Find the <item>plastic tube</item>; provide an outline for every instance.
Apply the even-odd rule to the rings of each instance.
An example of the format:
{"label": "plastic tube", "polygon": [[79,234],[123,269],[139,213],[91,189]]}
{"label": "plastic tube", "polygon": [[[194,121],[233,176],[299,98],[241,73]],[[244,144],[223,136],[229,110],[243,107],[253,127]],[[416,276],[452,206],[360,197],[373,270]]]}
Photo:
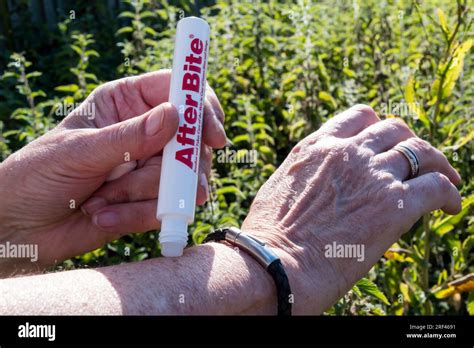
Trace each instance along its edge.
{"label": "plastic tube", "polygon": [[209,26],[206,21],[196,17],[188,17],[178,21],[175,43],[169,98],[169,102],[177,108],[179,113],[179,128],[172,140],[164,147],[159,192],[157,212],[157,219],[161,221],[161,228],[159,239],[163,256],[172,257],[181,256],[187,243],[188,236],[187,227],[194,219],[201,140],[201,134],[206,85],[206,72],[208,56],[210,32]]}

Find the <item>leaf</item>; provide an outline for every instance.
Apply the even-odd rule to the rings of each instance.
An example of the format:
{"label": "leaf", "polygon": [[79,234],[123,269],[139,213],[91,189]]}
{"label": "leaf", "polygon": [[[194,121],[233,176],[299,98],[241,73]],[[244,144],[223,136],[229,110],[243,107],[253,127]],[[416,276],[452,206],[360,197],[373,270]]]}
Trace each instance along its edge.
{"label": "leaf", "polygon": [[321,90],[318,94],[319,99],[320,99],[326,102],[332,106],[334,108],[338,107],[334,99],[329,93],[322,91]]}
{"label": "leaf", "polygon": [[437,11],[437,13],[441,27],[444,33],[448,35],[449,33],[449,29],[447,23],[446,17],[444,11],[443,13],[442,9],[438,8]]}
{"label": "leaf", "polygon": [[37,71],[33,71],[35,72],[31,72],[27,74],[26,73],[26,78],[29,79],[29,78],[38,77],[42,75],[42,73]]}
{"label": "leaf", "polygon": [[135,14],[129,11],[124,11],[119,14],[119,17],[125,17],[134,19],[135,18]]}
{"label": "leaf", "polygon": [[356,75],[355,71],[352,70],[348,68],[344,68],[343,71],[344,74],[349,77],[352,78],[356,77]]}
{"label": "leaf", "polygon": [[167,13],[166,9],[160,9],[155,11],[161,19],[166,20],[168,20],[168,11]]}
{"label": "leaf", "polygon": [[404,250],[393,246],[385,252],[384,255],[387,259],[396,261],[401,262],[409,262],[413,263],[414,262],[413,258],[410,257],[405,255]]}
{"label": "leaf", "polygon": [[84,53],[88,56],[93,56],[98,57],[100,56],[98,52],[94,50],[88,50]]}
{"label": "leaf", "polygon": [[277,40],[270,36],[265,36],[263,40],[265,42],[269,43],[275,47],[273,48],[278,48],[278,42]]}
{"label": "leaf", "polygon": [[472,293],[470,293],[468,297],[467,309],[468,313],[472,316],[474,316],[474,292]]}
{"label": "leaf", "polygon": [[378,289],[377,285],[370,280],[366,278],[361,278],[356,284],[356,285],[362,293],[369,295],[378,299],[387,305],[391,305],[390,304],[388,300],[384,294]]}
{"label": "leaf", "polygon": [[116,35],[121,35],[121,34],[133,32],[133,28],[129,26],[125,26],[127,27],[124,27],[120,29],[116,32]]}
{"label": "leaf", "polygon": [[144,11],[140,13],[140,17],[143,19],[143,18],[154,17],[155,15],[154,13],[148,10]]}
{"label": "leaf", "polygon": [[47,97],[46,93],[44,91],[40,90],[32,92],[31,91],[31,96],[32,98],[41,97]]}
{"label": "leaf", "polygon": [[474,235],[470,235],[463,241],[462,246],[462,252],[463,252],[466,259],[469,257],[471,250],[474,246]]}
{"label": "leaf", "polygon": [[451,296],[456,293],[470,292],[474,292],[474,273],[472,273],[450,282],[445,286],[441,288],[435,289],[434,292],[435,297],[439,299],[443,299]]}
{"label": "leaf", "polygon": [[246,122],[242,121],[235,121],[230,125],[233,127],[237,127],[247,130],[248,128],[248,124]]}
{"label": "leaf", "polygon": [[55,89],[56,91],[65,92],[69,92],[73,93],[79,90],[79,86],[74,84],[70,84],[70,85],[57,86]]}
{"label": "leaf", "polygon": [[449,297],[455,293],[454,288],[455,287],[449,286],[445,288],[439,290],[434,293],[435,297],[439,299],[443,299]]}
{"label": "leaf", "polygon": [[358,285],[354,285],[352,288],[352,290],[358,297],[362,297],[363,296],[361,291],[360,290],[357,286]]}
{"label": "leaf", "polygon": [[149,27],[145,27],[144,29],[144,33],[145,32],[154,37],[155,36],[159,35],[158,34],[153,28]]}
{"label": "leaf", "polygon": [[273,151],[270,147],[263,145],[259,147],[259,151],[264,154],[270,155],[274,153],[274,149]]}
{"label": "leaf", "polygon": [[454,52],[452,59],[451,64],[446,74],[445,81],[443,87],[443,94],[442,92],[443,97],[447,97],[451,94],[456,82],[460,75],[463,69],[465,55],[470,49],[474,43],[474,39],[469,39],[457,47]]}
{"label": "leaf", "polygon": [[81,48],[76,45],[71,44],[70,46],[72,50],[73,49],[80,57],[82,55],[82,51]]}
{"label": "leaf", "polygon": [[461,138],[457,140],[456,144],[454,146],[454,150],[456,150],[460,148],[470,142],[474,137],[474,130],[471,130],[470,132]]}
{"label": "leaf", "polygon": [[245,196],[237,187],[233,186],[225,186],[227,187],[223,187],[216,190],[216,194],[218,195],[233,194],[242,198],[245,199]]}
{"label": "leaf", "polygon": [[245,142],[250,142],[250,138],[249,134],[243,134],[235,136],[232,140],[233,143]]}
{"label": "leaf", "polygon": [[470,274],[464,276],[449,283],[449,286],[453,286],[455,289],[455,291],[460,293],[465,292],[473,292],[474,290],[474,273],[470,273]]}
{"label": "leaf", "polygon": [[400,290],[401,294],[402,293],[404,300],[405,301],[408,303],[411,303],[411,298],[409,288],[407,284],[402,282],[401,282],[399,286]]}
{"label": "leaf", "polygon": [[211,231],[213,227],[209,224],[206,223],[202,224],[201,224],[195,228],[192,234],[193,242],[196,244],[200,244],[205,237],[205,235]]}
{"label": "leaf", "polygon": [[422,107],[416,100],[415,93],[415,89],[414,87],[415,81],[413,76],[410,77],[405,88],[405,100],[407,103],[409,108],[425,126],[428,130],[430,126],[430,121]]}
{"label": "leaf", "polygon": [[297,80],[297,76],[295,75],[290,75],[287,77],[281,82],[282,86],[285,86]]}
{"label": "leaf", "polygon": [[454,228],[469,211],[469,207],[474,203],[474,195],[466,198],[462,201],[462,208],[460,212],[456,215],[451,215],[444,218],[436,221],[433,225],[433,231],[440,236],[442,236],[447,233],[453,230]]}

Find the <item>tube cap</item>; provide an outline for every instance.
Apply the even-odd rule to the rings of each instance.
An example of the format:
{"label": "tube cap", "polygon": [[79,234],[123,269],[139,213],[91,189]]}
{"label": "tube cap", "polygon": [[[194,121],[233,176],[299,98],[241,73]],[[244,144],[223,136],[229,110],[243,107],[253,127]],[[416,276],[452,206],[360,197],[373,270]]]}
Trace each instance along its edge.
{"label": "tube cap", "polygon": [[183,250],[187,244],[188,234],[187,230],[188,224],[185,216],[163,216],[161,220],[161,230],[159,235],[159,239],[161,247],[161,252],[163,256],[168,257],[178,257],[183,254]]}
{"label": "tube cap", "polygon": [[166,243],[161,243],[161,252],[163,256],[168,257],[177,257],[182,256],[184,247],[183,247],[182,243],[176,242],[164,242]]}

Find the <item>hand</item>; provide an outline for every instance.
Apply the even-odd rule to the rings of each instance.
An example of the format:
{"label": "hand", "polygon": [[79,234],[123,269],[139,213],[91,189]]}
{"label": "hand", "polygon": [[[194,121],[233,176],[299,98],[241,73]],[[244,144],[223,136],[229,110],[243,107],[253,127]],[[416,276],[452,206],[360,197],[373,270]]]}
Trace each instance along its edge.
{"label": "hand", "polygon": [[[281,166],[261,188],[241,229],[264,240],[277,249],[286,267],[294,295],[295,313],[320,313],[339,299],[360,278],[364,276],[390,246],[423,215],[433,210],[440,209],[449,214],[457,214],[461,208],[461,198],[455,186],[460,183],[461,178],[442,153],[418,137],[400,119],[389,119],[381,121],[369,106],[357,105],[331,119],[318,130],[297,144]],[[399,152],[391,149],[400,142],[409,145],[415,152],[420,162],[420,172],[418,177],[409,179],[411,171],[407,159]],[[362,256],[357,259],[350,255],[340,258],[331,257],[326,251],[335,245],[359,245],[364,247]]]}
{"label": "hand", "polygon": [[[0,243],[38,244],[39,261],[35,266],[28,259],[18,265],[19,259],[14,259],[17,268],[46,267],[54,263],[96,248],[125,234],[146,231],[158,228],[159,224],[155,217],[161,165],[160,151],[176,132],[178,125],[177,109],[167,102],[171,73],[165,70],[134,77],[126,78],[107,83],[98,88],[54,129],[10,156],[0,167]],[[208,87],[206,94],[204,121],[198,185],[197,204],[203,204],[207,198],[207,179],[211,166],[211,147],[223,147],[226,141],[223,125],[224,115],[215,93]],[[122,164],[126,166],[125,174],[113,169]],[[106,182],[111,173],[115,180]]]}

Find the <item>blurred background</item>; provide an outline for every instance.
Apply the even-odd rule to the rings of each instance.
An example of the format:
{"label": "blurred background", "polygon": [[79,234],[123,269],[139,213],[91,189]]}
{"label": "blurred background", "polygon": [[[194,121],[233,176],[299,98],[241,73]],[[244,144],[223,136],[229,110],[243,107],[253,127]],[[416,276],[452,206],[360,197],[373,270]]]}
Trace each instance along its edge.
{"label": "blurred background", "polygon": [[[356,103],[370,104],[382,118],[401,117],[422,137],[443,151],[463,177],[463,211],[456,216],[446,216],[439,212],[425,216],[387,252],[377,265],[325,314],[332,315],[369,315],[474,314],[474,230],[472,206],[473,139],[474,85],[472,46],[474,42],[472,2],[446,0],[414,1],[404,0],[274,1],[143,1],[0,0],[0,160],[55,126],[67,113],[68,108],[80,103],[97,85],[113,79],[171,67],[176,22],[184,16],[202,16],[210,23],[212,32],[208,80],[216,92],[226,113],[226,128],[230,143],[228,147],[238,156],[233,160],[214,160],[210,203],[198,209],[195,224],[190,227],[190,243],[199,244],[212,227],[241,224],[257,191],[298,141],[318,128],[326,119]],[[148,233],[130,235],[101,248],[65,262],[54,270],[100,266],[160,256],[156,230]],[[258,153],[256,162],[248,164],[249,152]]]}

